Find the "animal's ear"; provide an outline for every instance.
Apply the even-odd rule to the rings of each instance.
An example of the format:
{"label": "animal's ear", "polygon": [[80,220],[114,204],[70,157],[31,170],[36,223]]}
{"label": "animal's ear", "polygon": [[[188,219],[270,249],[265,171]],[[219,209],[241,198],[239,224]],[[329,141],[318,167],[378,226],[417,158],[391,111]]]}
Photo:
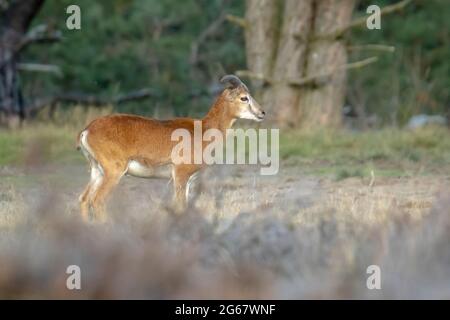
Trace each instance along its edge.
{"label": "animal's ear", "polygon": [[234,89],[239,87],[243,87],[246,91],[249,91],[248,88],[237,76],[233,75],[226,75],[220,79],[220,82],[225,85],[229,88]]}

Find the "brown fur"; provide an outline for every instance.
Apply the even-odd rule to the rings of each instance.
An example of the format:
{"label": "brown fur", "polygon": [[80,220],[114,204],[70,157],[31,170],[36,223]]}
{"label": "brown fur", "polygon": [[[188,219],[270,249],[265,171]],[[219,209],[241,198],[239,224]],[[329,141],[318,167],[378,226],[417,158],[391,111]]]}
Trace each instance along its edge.
{"label": "brown fur", "polygon": [[[107,195],[112,191],[126,171],[130,160],[136,160],[141,164],[152,168],[172,163],[171,158],[172,148],[179,142],[171,140],[171,134],[176,129],[183,128],[189,130],[193,136],[195,119],[187,118],[179,118],[165,121],[133,115],[121,114],[117,114],[98,118],[90,123],[77,137],[77,146],[81,145],[80,138],[82,132],[87,130],[87,143],[92,153],[88,158],[92,167],[97,162],[103,170],[103,174],[100,185],[94,188],[92,181],[88,184],[80,198],[81,209],[83,218],[87,220],[90,206],[98,217],[105,220],[104,211],[104,205]],[[213,128],[220,129],[224,134],[226,129],[230,128],[235,119],[239,117],[243,104],[240,99],[244,95],[249,95],[246,86],[240,86],[236,88],[225,89],[217,99],[208,113],[201,121],[203,130]],[[175,199],[179,209],[184,208],[186,201],[185,195],[187,182],[192,175],[200,169],[202,165],[189,164],[173,165],[172,175],[175,191]],[[259,105],[255,102],[257,111],[264,115]]]}

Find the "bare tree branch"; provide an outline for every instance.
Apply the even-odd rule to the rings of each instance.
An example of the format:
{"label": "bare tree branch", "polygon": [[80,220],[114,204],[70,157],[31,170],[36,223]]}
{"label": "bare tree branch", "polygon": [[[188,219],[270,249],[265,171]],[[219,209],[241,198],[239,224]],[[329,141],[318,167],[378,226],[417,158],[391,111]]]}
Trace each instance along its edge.
{"label": "bare tree branch", "polygon": [[[412,0],[404,0],[395,4],[389,5],[385,7],[383,7],[380,11],[380,15],[384,15],[396,12],[401,10],[409,4]],[[342,34],[344,32],[345,32],[349,29],[360,26],[365,24],[367,20],[367,17],[363,16],[365,17],[361,17],[354,20],[348,25],[340,30]]]}
{"label": "bare tree branch", "polygon": [[50,43],[60,41],[62,38],[62,33],[59,31],[55,31],[49,30],[47,25],[38,25],[29,31],[21,40],[16,51],[22,50],[28,45],[32,43]]}
{"label": "bare tree branch", "polygon": [[[329,38],[333,39],[341,37],[345,33],[354,27],[358,27],[365,24],[367,20],[367,16],[362,16],[364,17],[357,18],[351,22],[346,26],[337,30],[330,34],[320,35],[317,36],[312,39],[314,41],[322,39],[329,39]],[[380,11],[381,16],[393,13],[401,10],[405,8],[408,4],[412,2],[412,0],[404,0],[394,4],[383,7]]]}
{"label": "bare tree branch", "polygon": [[219,16],[197,37],[197,38],[191,45],[191,51],[189,60],[191,65],[196,65],[199,61],[199,50],[201,45],[210,37],[217,33],[219,29],[226,20],[225,7],[227,0],[222,0]]}
{"label": "bare tree branch", "polygon": [[7,54],[3,55],[0,60],[0,68],[7,63],[12,59],[22,50],[29,45],[33,43],[50,43],[62,40],[62,35],[60,31],[50,31],[47,25],[38,25],[31,30],[26,34],[20,38],[18,42],[12,46],[12,50]]}
{"label": "bare tree branch", "polygon": [[361,68],[378,61],[378,57],[372,57],[359,61],[346,64],[339,67],[333,70],[330,70],[320,74],[317,74],[302,78],[298,79],[293,79],[289,81],[290,85],[295,86],[321,85],[326,82],[328,78],[338,71],[345,70],[353,69],[357,69]]}
{"label": "bare tree branch", "polygon": [[[324,84],[327,80],[330,77],[336,72],[342,70],[356,69],[361,68],[378,61],[378,57],[372,57],[359,61],[346,64],[339,67],[333,70],[328,71],[323,73],[297,79],[292,79],[288,81],[290,85],[295,86],[307,86],[314,85],[318,86]],[[247,77],[252,79],[264,81],[267,84],[273,84],[277,83],[272,79],[268,78],[262,74],[254,73],[248,70],[239,70],[234,73],[240,77]]]}
{"label": "bare tree branch", "polygon": [[47,106],[52,106],[59,102],[65,102],[91,106],[95,107],[99,107],[107,105],[115,105],[120,104],[131,101],[136,101],[144,99],[151,97],[155,95],[154,91],[149,88],[145,88],[134,91],[111,98],[106,98],[88,94],[80,93],[71,93],[61,94],[50,97],[46,97],[35,100],[27,109],[28,114],[35,112]]}
{"label": "bare tree branch", "polygon": [[35,63],[18,63],[17,65],[17,69],[23,71],[40,72],[53,73],[57,75],[58,76],[62,76],[62,74],[61,70],[58,66],[54,65],[41,64]]}
{"label": "bare tree branch", "polygon": [[366,50],[381,51],[393,53],[396,50],[395,46],[382,45],[374,44],[365,44],[367,45],[362,45],[348,46],[347,49],[351,51]]}
{"label": "bare tree branch", "polygon": [[184,22],[184,19],[166,19],[162,20],[158,19],[155,19],[153,23],[153,29],[154,27],[152,34],[153,40],[158,40],[161,36],[165,29],[170,28],[177,27],[181,26]]}
{"label": "bare tree branch", "polygon": [[242,28],[247,28],[247,22],[245,18],[240,17],[233,15],[229,14],[225,16],[226,20]]}

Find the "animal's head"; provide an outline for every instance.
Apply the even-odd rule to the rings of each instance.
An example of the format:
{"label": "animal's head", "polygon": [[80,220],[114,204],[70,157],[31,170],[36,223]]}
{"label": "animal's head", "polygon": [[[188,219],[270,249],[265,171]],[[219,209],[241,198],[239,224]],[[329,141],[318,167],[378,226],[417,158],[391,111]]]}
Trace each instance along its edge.
{"label": "animal's head", "polygon": [[237,76],[233,75],[226,75],[219,81],[227,87],[222,94],[227,101],[228,106],[229,110],[233,117],[243,119],[247,119],[254,120],[259,122],[264,120],[265,116],[265,112],[255,99],[251,95],[248,88]]}

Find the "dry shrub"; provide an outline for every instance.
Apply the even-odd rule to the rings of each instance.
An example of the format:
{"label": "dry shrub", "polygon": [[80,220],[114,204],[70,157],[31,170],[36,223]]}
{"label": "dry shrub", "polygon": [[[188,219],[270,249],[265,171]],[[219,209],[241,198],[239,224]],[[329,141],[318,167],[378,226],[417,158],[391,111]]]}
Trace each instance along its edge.
{"label": "dry shrub", "polygon": [[[431,212],[420,219],[413,219],[409,213],[390,211],[391,218],[378,223],[362,223],[361,217],[343,214],[325,206],[305,223],[302,219],[267,208],[238,214],[226,227],[221,227],[194,208],[179,217],[160,207],[144,218],[130,206],[125,214],[114,214],[108,225],[82,224],[75,209],[71,211],[56,192],[49,192],[32,208],[27,208],[26,218],[16,222],[13,229],[0,235],[0,296],[4,298],[254,298],[449,298],[450,290],[447,280],[450,275],[450,255],[447,247],[450,242],[450,198],[443,193],[434,204]],[[80,266],[82,274],[82,291],[71,291],[66,288],[66,267],[74,264]],[[382,272],[382,291],[366,289],[366,267],[372,264],[380,265]]]}
{"label": "dry shrub", "polygon": [[[216,242],[207,222],[195,210],[180,217],[172,216],[170,212],[161,213],[138,223],[129,217],[104,225],[91,224],[85,226],[76,215],[67,214],[66,206],[53,191],[49,196],[44,196],[39,204],[27,212],[27,218],[15,224],[14,231],[0,235],[0,294],[2,298],[201,298],[219,297],[228,298],[271,297],[266,279],[251,266],[243,264],[230,264],[221,247]],[[69,265],[80,265],[82,276],[82,291],[71,291],[66,288],[66,270]],[[130,219],[128,225],[125,219]]]}

